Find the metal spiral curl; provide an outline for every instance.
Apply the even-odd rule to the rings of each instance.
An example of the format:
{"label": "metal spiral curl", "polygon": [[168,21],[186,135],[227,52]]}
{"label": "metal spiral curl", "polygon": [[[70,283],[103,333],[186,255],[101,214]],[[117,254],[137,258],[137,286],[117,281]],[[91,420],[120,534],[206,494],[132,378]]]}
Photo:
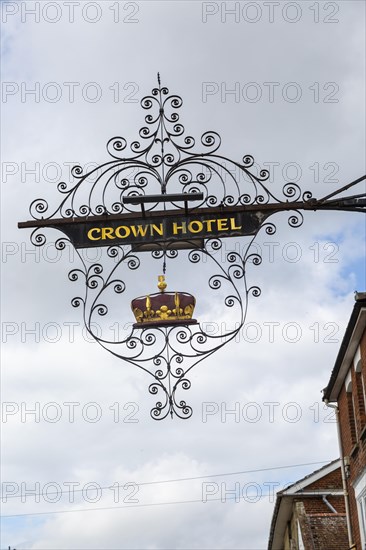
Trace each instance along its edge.
{"label": "metal spiral curl", "polygon": [[291,214],[289,218],[288,219],[288,223],[290,227],[296,228],[300,227],[303,223],[304,218],[302,213],[300,211],[296,210],[295,213]]}

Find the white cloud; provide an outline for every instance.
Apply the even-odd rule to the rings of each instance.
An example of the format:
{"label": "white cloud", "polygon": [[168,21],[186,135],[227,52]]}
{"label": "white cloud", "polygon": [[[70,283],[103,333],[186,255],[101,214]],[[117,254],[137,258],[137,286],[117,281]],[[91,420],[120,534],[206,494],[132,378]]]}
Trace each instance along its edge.
{"label": "white cloud", "polygon": [[[136,140],[145,113],[136,102],[154,86],[158,69],[171,92],[183,95],[182,121],[188,134],[197,136],[211,128],[222,134],[222,154],[239,161],[245,153],[252,153],[259,166],[272,164],[271,190],[278,194],[290,178],[319,198],[360,176],[365,161],[361,96],[363,3],[328,3],[340,8],[333,16],[320,2],[318,15],[307,3],[301,3],[302,16],[297,23],[288,23],[280,10],[271,24],[265,11],[256,24],[221,13],[223,3],[215,4],[219,11],[201,23],[206,3],[155,2],[119,3],[119,23],[113,23],[117,3],[101,2],[102,17],[94,24],[81,18],[84,1],[75,10],[75,21],[71,23],[64,3],[60,2],[61,20],[51,25],[41,13],[39,24],[21,11],[36,3],[19,1],[19,12],[4,24],[4,82],[15,90],[2,104],[4,130],[2,204],[3,253],[2,274],[3,296],[3,396],[9,415],[3,423],[2,479],[19,484],[79,482],[100,484],[155,481],[279,467],[333,459],[337,456],[336,430],[330,412],[322,407],[320,390],[327,384],[353,304],[353,291],[364,288],[364,224],[360,214],[305,212],[302,228],[289,228],[286,214],[276,215],[276,235],[258,234],[256,250],[263,252],[261,266],[248,266],[247,283],[263,288],[260,298],[250,297],[246,325],[235,340],[191,371],[192,389],[181,393],[194,410],[192,419],[155,422],[148,415],[156,400],[148,391],[149,377],[90,342],[82,328],[82,312],[69,304],[81,288],[67,280],[67,271],[78,266],[68,250],[54,262],[51,247],[36,253],[29,243],[29,230],[17,231],[16,222],[27,218],[28,203],[39,196],[56,200],[56,178],[69,182],[69,163],[104,162],[109,159],[104,145],[113,134]],[[211,502],[80,512],[4,520],[3,546],[22,548],[266,548],[274,503],[267,496],[256,502]],[[224,307],[222,292],[210,290],[206,280],[213,270],[208,262],[190,266],[182,252],[176,262],[168,262],[168,288],[186,290],[197,296],[196,318],[211,323],[211,331],[234,322],[232,310]],[[128,300],[153,289],[162,264],[144,255],[142,269],[126,274],[126,297],[114,302],[113,320],[120,329],[133,320]],[[318,466],[308,466],[211,478],[221,490],[256,482],[264,493],[266,483],[283,484],[300,478]],[[140,504],[202,499],[202,480],[139,486]],[[111,489],[98,502],[68,501],[65,494],[58,503],[11,500],[3,504],[3,515],[114,506]],[[69,102],[67,82],[76,82],[74,102]],[[51,102],[46,94],[61,90],[60,101]],[[101,91],[100,102],[86,99],[93,90]],[[222,249],[242,247],[241,242],[225,241]],[[288,100],[296,90],[302,91],[298,102]],[[269,82],[274,83],[274,101],[269,101]],[[249,99],[256,89],[262,94],[256,103]],[[32,87],[40,97],[24,93]],[[2,2],[3,11],[16,3]],[[326,18],[340,19],[338,23],[325,23]],[[336,102],[326,102],[332,92]]]}

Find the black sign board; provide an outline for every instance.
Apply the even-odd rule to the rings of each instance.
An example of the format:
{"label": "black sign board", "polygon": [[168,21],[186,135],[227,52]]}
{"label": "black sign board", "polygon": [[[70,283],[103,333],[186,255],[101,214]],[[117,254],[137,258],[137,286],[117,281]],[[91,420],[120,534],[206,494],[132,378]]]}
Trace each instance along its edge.
{"label": "black sign board", "polygon": [[87,218],[43,220],[36,222],[26,222],[19,224],[19,227],[52,227],[62,231],[68,236],[75,248],[85,248],[107,246],[115,244],[136,245],[146,245],[145,250],[151,249],[154,243],[170,243],[172,248],[181,247],[184,241],[201,241],[208,238],[224,238],[237,236],[252,235],[256,233],[267,214],[257,211],[246,211],[236,207],[225,209],[214,209],[202,208],[191,211],[187,216],[180,211],[171,210],[142,214],[129,214],[105,216],[95,216]]}

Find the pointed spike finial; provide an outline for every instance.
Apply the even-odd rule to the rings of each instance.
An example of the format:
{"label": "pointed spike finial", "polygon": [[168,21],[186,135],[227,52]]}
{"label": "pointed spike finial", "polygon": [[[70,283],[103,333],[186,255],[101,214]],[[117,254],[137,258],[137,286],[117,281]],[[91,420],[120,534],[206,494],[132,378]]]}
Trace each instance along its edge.
{"label": "pointed spike finial", "polygon": [[157,78],[159,86],[161,85],[160,75],[159,71],[157,74]]}

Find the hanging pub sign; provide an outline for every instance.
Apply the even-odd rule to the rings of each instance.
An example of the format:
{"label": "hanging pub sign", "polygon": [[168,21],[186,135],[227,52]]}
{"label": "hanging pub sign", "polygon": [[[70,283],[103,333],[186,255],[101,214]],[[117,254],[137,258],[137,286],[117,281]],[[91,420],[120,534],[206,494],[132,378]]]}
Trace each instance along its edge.
{"label": "hanging pub sign", "polygon": [[96,216],[87,218],[65,219],[58,219],[20,223],[18,227],[52,227],[60,230],[67,235],[75,248],[84,248],[108,246],[116,244],[135,245],[146,245],[145,250],[150,250],[154,248],[154,243],[169,243],[170,248],[182,248],[183,243],[196,242],[203,239],[253,235],[257,232],[266,215],[261,212],[243,212],[242,207],[216,209],[199,208],[186,215],[174,210],[152,212],[147,215],[132,213],[120,215]]}
{"label": "hanging pub sign", "polygon": [[[142,370],[150,379],[148,390],[155,400],[150,413],[156,421],[175,415],[185,420],[192,415],[192,408],[184,398],[184,392],[191,388],[190,371],[197,365],[230,342],[236,341],[246,319],[249,298],[261,296],[260,287],[247,282],[247,268],[260,265],[261,257],[254,245],[255,239],[261,229],[267,235],[275,234],[276,224],[268,220],[272,214],[287,211],[289,227],[296,228],[303,224],[302,211],[329,210],[366,212],[365,190],[346,197],[344,192],[366,180],[364,175],[319,199],[314,198],[310,191],[302,191],[297,183],[289,182],[276,192],[269,184],[269,171],[256,168],[253,156],[245,155],[238,161],[223,156],[220,152],[221,138],[216,131],[202,133],[200,140],[186,134],[178,110],[182,105],[182,99],[162,86],[158,74],[158,87],[141,99],[145,124],[139,131],[140,139],[129,142],[121,135],[108,140],[106,161],[86,172],[79,164],[71,169],[72,181],[57,183],[57,202],[49,205],[45,198],[34,199],[28,208],[33,220],[19,223],[19,228],[33,228],[30,240],[36,247],[43,247],[47,241],[45,228],[54,228],[64,233],[55,242],[56,250],[63,250],[68,242],[78,249],[106,246],[106,253],[97,261],[86,261],[78,250],[79,267],[70,269],[68,276],[70,282],[83,284],[71,301],[72,306],[81,309],[86,330],[102,348],[125,362]],[[223,314],[225,322],[216,324],[218,333],[206,329],[207,323],[199,321],[200,311],[189,288],[182,290],[178,286],[167,292],[165,278],[167,263],[179,258],[180,275],[191,286],[208,274],[207,285],[210,292],[217,293],[216,303],[221,305],[211,309],[218,321]],[[153,262],[159,262],[158,293],[149,287],[141,297],[132,295],[134,284],[138,282],[137,271],[142,264],[139,252],[151,251],[149,265],[141,270],[143,276],[157,270]],[[100,332],[94,328],[115,326],[126,314],[136,322],[125,324],[121,334]],[[241,247],[222,247],[222,238],[251,236]],[[125,295],[125,302],[116,302],[119,295]],[[178,254],[177,249],[187,249],[187,253]],[[104,323],[97,322],[103,316]]]}

